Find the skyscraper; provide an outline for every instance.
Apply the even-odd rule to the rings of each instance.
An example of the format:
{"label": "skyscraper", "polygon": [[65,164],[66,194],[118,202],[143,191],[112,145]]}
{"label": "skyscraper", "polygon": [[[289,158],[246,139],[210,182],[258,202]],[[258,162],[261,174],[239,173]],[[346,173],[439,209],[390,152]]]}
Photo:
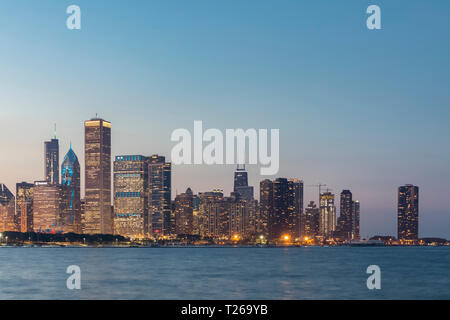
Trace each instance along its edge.
{"label": "skyscraper", "polygon": [[63,215],[64,209],[69,206],[70,198],[70,189],[66,186],[56,184],[52,184],[47,181],[36,181],[33,190],[33,231],[38,232],[50,233],[59,232],[66,232],[71,230],[65,230]]}
{"label": "skyscraper", "polygon": [[8,188],[4,184],[0,184],[0,232],[7,231],[19,231],[16,224],[15,209],[15,198]]}
{"label": "skyscraper", "polygon": [[241,198],[250,201],[254,199],[254,191],[253,186],[248,186],[248,174],[246,170],[245,172],[245,164],[241,167],[238,165],[234,175],[234,192],[239,194]]}
{"label": "skyscraper", "polygon": [[403,242],[408,243],[413,243],[418,240],[419,236],[418,228],[419,220],[419,188],[420,187],[408,184],[398,188],[398,239]]}
{"label": "skyscraper", "polygon": [[59,142],[56,138],[56,128],[55,130],[54,138],[49,141],[45,141],[44,146],[45,152],[44,150],[45,166],[45,180],[53,184],[59,184]]}
{"label": "skyscraper", "polygon": [[175,201],[175,206],[174,210],[175,212],[176,230],[176,234],[185,235],[189,235],[193,234],[193,205],[194,207],[193,198],[194,200],[192,189],[188,188],[185,193],[180,194],[176,196]]}
{"label": "skyscraper", "polygon": [[81,176],[80,165],[78,159],[71,146],[68,151],[63,160],[61,174],[62,180],[61,184],[69,189],[69,203],[67,207],[63,209],[63,214],[61,223],[63,224],[68,232],[81,233],[81,201],[80,196]]}
{"label": "skyscraper", "polygon": [[[273,183],[273,196],[272,209],[268,208],[269,217],[268,222],[269,238],[272,240],[279,240],[286,236],[293,240],[301,236],[301,217],[303,209],[303,181],[295,179],[277,178]],[[268,196],[269,200],[272,196]]]}
{"label": "skyscraper", "polygon": [[114,234],[126,236],[133,238],[142,238],[146,236],[148,231],[147,227],[148,219],[148,198],[147,194],[148,170],[147,158],[141,155],[124,155],[115,157],[114,166]]}
{"label": "skyscraper", "polygon": [[314,201],[310,201],[309,205],[305,208],[304,230],[304,237],[313,238],[318,236],[319,234],[320,222],[320,210],[317,206]]}
{"label": "skyscraper", "polygon": [[148,211],[149,221],[148,226],[150,235],[157,237],[164,235],[168,235],[174,232],[174,221],[171,208],[171,163],[165,162],[165,156],[154,155],[148,158],[148,197],[149,213]]}
{"label": "skyscraper", "polygon": [[336,217],[335,196],[330,192],[325,192],[320,194],[320,214],[319,227],[320,225],[319,233],[321,236],[327,238],[332,236],[336,229]]}
{"label": "skyscraper", "polygon": [[196,235],[200,235],[199,223],[200,223],[199,219],[200,217],[199,212],[200,214],[200,199],[198,195],[193,195],[193,234]]}
{"label": "skyscraper", "polygon": [[257,221],[257,227],[258,231],[265,235],[267,238],[269,230],[268,231],[269,225],[269,218],[272,213],[273,209],[273,183],[270,179],[266,179],[260,182],[260,198],[259,213]]}
{"label": "skyscraper", "polygon": [[355,239],[359,240],[360,238],[360,203],[358,200],[354,200],[356,201],[353,201],[352,212],[353,212],[352,225],[352,238]]}
{"label": "skyscraper", "polygon": [[18,223],[20,232],[33,232],[33,190],[34,184],[23,182],[16,184],[16,217],[18,217]]}
{"label": "skyscraper", "polygon": [[199,230],[201,236],[220,238],[224,239],[229,237],[229,217],[226,208],[226,201],[224,198],[222,190],[214,190],[211,192],[205,192],[199,193]]}
{"label": "skyscraper", "polygon": [[85,202],[85,207],[84,220],[82,223],[84,227],[84,232],[90,234],[112,234],[111,193],[111,123],[99,118],[95,118],[90,120],[85,121]]}
{"label": "skyscraper", "polygon": [[338,232],[340,238],[349,240],[352,239],[353,221],[353,210],[352,193],[348,190],[343,190],[340,195],[340,207],[339,228]]}

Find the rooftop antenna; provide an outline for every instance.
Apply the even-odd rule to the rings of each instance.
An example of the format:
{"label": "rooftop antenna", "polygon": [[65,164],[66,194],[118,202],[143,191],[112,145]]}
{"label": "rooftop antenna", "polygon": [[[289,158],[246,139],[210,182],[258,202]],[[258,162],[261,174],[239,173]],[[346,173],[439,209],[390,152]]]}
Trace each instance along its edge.
{"label": "rooftop antenna", "polygon": [[54,123],[54,139],[56,139],[56,123]]}

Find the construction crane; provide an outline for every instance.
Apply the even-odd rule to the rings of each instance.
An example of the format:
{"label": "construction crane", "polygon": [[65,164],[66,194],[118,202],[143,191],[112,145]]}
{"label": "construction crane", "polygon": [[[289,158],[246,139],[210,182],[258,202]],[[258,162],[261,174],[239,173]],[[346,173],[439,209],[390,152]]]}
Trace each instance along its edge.
{"label": "construction crane", "polygon": [[318,200],[319,198],[318,204],[320,207],[320,201],[321,189],[322,187],[326,187],[327,186],[326,184],[318,183],[319,184],[311,185],[306,185],[306,187],[318,187],[319,192],[319,196]]}

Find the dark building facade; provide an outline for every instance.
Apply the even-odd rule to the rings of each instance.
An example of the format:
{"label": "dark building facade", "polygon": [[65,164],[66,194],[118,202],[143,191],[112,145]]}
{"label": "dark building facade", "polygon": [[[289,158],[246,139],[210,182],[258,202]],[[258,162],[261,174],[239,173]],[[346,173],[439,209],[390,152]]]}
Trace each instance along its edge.
{"label": "dark building facade", "polygon": [[155,237],[159,237],[163,235],[169,235],[174,233],[175,229],[174,219],[171,208],[171,163],[166,162],[164,156],[154,155],[148,158],[148,185],[149,225],[148,223],[149,234]]}
{"label": "dark building facade", "polygon": [[8,188],[4,184],[0,184],[0,232],[9,231],[19,231],[16,223],[17,221],[15,213],[15,198]]}
{"label": "dark building facade", "polygon": [[111,208],[111,123],[102,119],[95,118],[84,122],[85,130],[85,204],[84,221],[82,221],[84,228],[83,232],[89,234],[113,234],[112,225],[113,227]]}
{"label": "dark building facade", "polygon": [[174,208],[174,212],[176,224],[176,234],[181,235],[189,235],[193,234],[193,216],[194,202],[194,198],[192,190],[188,188],[185,193],[176,196],[175,201]]}
{"label": "dark building facade", "polygon": [[124,155],[115,157],[114,166],[114,234],[122,235],[132,238],[143,238],[147,235],[148,213],[148,197],[147,193],[148,189],[147,185],[148,181],[148,170],[147,157],[140,155]]}
{"label": "dark building facade", "polygon": [[16,216],[18,220],[17,224],[19,227],[20,232],[33,232],[33,190],[34,184],[25,182],[21,182],[16,184]]}
{"label": "dark building facade", "polygon": [[338,225],[338,236],[339,238],[348,240],[352,239],[353,223],[353,206],[352,193],[348,190],[343,190],[340,195],[340,213]]}
{"label": "dark building facade", "polygon": [[305,208],[304,230],[304,234],[303,236],[310,239],[319,236],[320,222],[320,210],[317,206],[314,201],[310,201],[309,205]]}
{"label": "dark building facade", "polygon": [[[303,181],[295,179],[279,178],[272,182],[272,186],[270,186],[270,181],[265,180],[261,182],[262,192],[267,193],[262,195],[264,199],[260,199],[261,205],[260,210],[263,210],[268,216],[268,236],[270,240],[275,241],[280,240],[286,236],[293,240],[300,237],[304,234],[304,228],[302,227],[303,213]],[[272,195],[267,194],[272,188]]]}
{"label": "dark building facade", "polygon": [[45,171],[44,173],[46,181],[53,184],[59,184],[59,142],[57,138],[55,133],[55,137],[49,141],[45,141],[44,144]]}
{"label": "dark building facade", "polygon": [[234,187],[233,191],[239,194],[241,199],[246,199],[244,200],[250,201],[254,199],[254,191],[253,186],[249,186],[248,183],[248,174],[246,170],[245,169],[245,165],[241,166],[243,167],[238,166],[235,172],[234,177]]}
{"label": "dark building facade", "polygon": [[269,217],[273,209],[273,183],[270,179],[266,179],[260,182],[260,193],[259,212],[257,220],[257,230],[265,236],[268,237],[269,227],[268,229],[269,223]]}
{"label": "dark building facade", "polygon": [[398,189],[398,240],[408,243],[417,241],[419,237],[419,187],[413,185],[407,184],[409,185],[400,186]]}
{"label": "dark building facade", "polygon": [[81,201],[80,197],[81,187],[81,173],[79,161],[71,146],[68,151],[63,160],[61,171],[61,184],[68,189],[69,195],[69,203],[64,209],[62,215],[61,224],[64,225],[66,232],[80,233],[82,232],[81,223]]}
{"label": "dark building facade", "polygon": [[359,240],[360,238],[360,203],[358,200],[354,200],[352,204],[353,205],[352,210],[353,214],[352,225],[352,231],[353,239]]}

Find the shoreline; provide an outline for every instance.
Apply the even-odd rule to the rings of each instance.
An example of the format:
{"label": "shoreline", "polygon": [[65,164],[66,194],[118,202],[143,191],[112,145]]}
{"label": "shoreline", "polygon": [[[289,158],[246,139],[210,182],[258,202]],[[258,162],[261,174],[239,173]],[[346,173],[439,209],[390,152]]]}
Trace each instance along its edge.
{"label": "shoreline", "polygon": [[363,245],[342,244],[338,245],[88,245],[66,244],[68,245],[60,244],[32,244],[30,245],[0,245],[0,249],[3,248],[89,248],[112,249],[110,248],[119,249],[139,249],[152,248],[176,249],[183,248],[206,248],[215,249],[220,248],[227,249],[250,248],[260,249],[261,248],[276,248],[280,249],[287,248],[321,248],[344,247],[358,248],[359,247],[374,247],[378,248],[383,247],[400,247],[404,248],[411,247],[450,247],[450,245],[391,245],[379,244],[375,245],[371,244]]}

